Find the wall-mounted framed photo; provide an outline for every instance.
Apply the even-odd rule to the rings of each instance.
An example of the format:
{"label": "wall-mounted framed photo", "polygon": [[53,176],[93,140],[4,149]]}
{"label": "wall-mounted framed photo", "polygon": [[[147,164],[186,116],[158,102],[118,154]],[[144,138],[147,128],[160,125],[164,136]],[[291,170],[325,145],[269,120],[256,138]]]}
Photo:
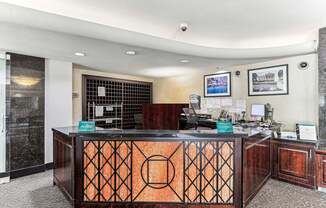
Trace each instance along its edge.
{"label": "wall-mounted framed photo", "polygon": [[248,70],[248,95],[250,96],[254,96],[277,95],[285,95],[289,94],[288,68],[287,64],[283,65],[252,69]]}
{"label": "wall-mounted framed photo", "polygon": [[231,73],[229,72],[225,72],[227,73],[222,73],[205,75],[204,78],[204,96],[207,97],[224,97],[231,96]]}

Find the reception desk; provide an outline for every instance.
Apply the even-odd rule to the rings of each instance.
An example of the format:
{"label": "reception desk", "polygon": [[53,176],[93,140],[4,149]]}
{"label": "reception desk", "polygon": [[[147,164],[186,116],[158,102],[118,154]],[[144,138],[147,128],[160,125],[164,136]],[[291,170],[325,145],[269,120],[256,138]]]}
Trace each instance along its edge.
{"label": "reception desk", "polygon": [[75,207],[199,207],[222,208],[237,208],[244,207],[255,194],[270,175],[269,157],[270,149],[265,146],[270,137],[261,133],[252,134],[243,131],[230,134],[217,134],[216,130],[208,131],[172,131],[138,130],[116,131],[102,130],[86,133],[78,132],[77,128],[53,128],[54,140],[54,184],[58,186]]}

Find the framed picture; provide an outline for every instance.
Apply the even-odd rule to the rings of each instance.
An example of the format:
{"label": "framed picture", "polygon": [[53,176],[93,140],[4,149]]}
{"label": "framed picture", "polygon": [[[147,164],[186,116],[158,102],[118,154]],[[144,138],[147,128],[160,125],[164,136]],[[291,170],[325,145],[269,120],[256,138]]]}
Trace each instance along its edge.
{"label": "framed picture", "polygon": [[220,97],[231,96],[231,75],[230,71],[225,73],[214,74],[206,75],[204,77],[204,96],[207,97]]}
{"label": "framed picture", "polygon": [[288,72],[288,65],[286,64],[287,65],[272,66],[270,67],[260,68],[248,70],[248,95],[251,96],[275,95],[285,95],[289,93]]}

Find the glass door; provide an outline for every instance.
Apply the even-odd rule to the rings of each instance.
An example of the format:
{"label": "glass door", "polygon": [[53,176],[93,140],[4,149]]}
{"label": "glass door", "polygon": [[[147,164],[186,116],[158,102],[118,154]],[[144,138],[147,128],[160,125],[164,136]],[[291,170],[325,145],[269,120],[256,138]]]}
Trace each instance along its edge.
{"label": "glass door", "polygon": [[[0,52],[0,179],[1,179],[5,178],[9,176],[9,162],[8,158],[9,154],[9,145],[7,144],[6,131],[7,133],[6,124],[6,113],[8,109],[8,107],[6,104],[6,89],[8,85],[7,84],[7,80],[6,57],[6,53],[2,52]],[[2,180],[0,180],[0,181],[0,184]]]}

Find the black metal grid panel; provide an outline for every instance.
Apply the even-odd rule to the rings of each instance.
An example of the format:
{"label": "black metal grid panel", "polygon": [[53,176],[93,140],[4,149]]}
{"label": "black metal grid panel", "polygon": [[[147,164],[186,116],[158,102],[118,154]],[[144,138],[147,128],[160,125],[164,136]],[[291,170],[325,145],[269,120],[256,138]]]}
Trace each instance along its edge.
{"label": "black metal grid panel", "polygon": [[[208,142],[186,141],[184,153],[185,155],[185,164],[184,177],[185,182],[184,193],[185,202],[190,203],[222,204],[233,204],[234,189],[233,185],[234,169],[234,150],[233,152],[234,142],[225,142],[218,141]],[[227,196],[222,193],[228,192]]]}
{"label": "black metal grid panel", "polygon": [[[147,82],[133,81],[118,79],[102,77],[83,75],[83,119],[87,119],[87,114],[89,113],[89,117],[92,118],[94,113],[92,112],[87,112],[87,103],[91,103],[95,102],[96,105],[119,104],[123,103],[123,128],[127,129],[135,127],[134,118],[134,114],[142,114],[142,104],[152,103],[152,83]],[[105,123],[105,121],[97,121],[96,124],[98,127],[109,128],[115,128],[116,126],[121,127],[121,121],[116,120],[111,123]],[[97,96],[98,91],[98,87],[105,87],[106,96],[101,97]],[[115,117],[115,111],[111,111],[109,112],[105,111],[103,118],[108,117]],[[120,117],[121,113],[121,109],[119,107],[117,113]]]}
{"label": "black metal grid panel", "polygon": [[[122,91],[123,87],[121,82],[113,80],[98,79],[95,77],[90,77],[88,75],[85,81],[86,85],[84,89],[87,92],[83,92],[85,96],[85,102],[83,105],[87,108],[87,103],[91,104],[95,101],[95,105],[99,105],[120,104],[123,102],[123,95]],[[104,128],[114,128],[117,126],[121,126],[121,120],[115,120],[111,123],[107,123],[104,121],[97,121],[96,126]],[[115,111],[104,111],[103,118],[108,117],[115,117]],[[105,87],[105,96],[98,96],[98,87]],[[85,117],[93,118],[93,112],[92,110],[88,112],[88,108]],[[118,108],[118,115],[121,115],[121,110],[122,109]]]}
{"label": "black metal grid panel", "polygon": [[[99,201],[100,197],[99,190],[100,185],[99,182],[99,172],[100,166],[98,162],[98,160],[99,142],[90,141],[86,141],[84,142],[83,153],[83,159],[84,163],[83,170],[83,179],[84,183],[83,190],[84,188],[83,197],[84,201],[95,201],[93,200]],[[90,150],[93,150],[91,155]],[[95,171],[90,171],[93,170]]]}
{"label": "black metal grid panel", "polygon": [[[118,202],[130,202],[132,197],[131,181],[132,179],[131,172],[132,162],[131,158],[132,150],[131,142],[125,141],[84,141],[84,149],[83,153],[84,163],[84,183],[83,187],[84,191],[84,201]],[[88,168],[94,169],[91,171],[87,171]],[[91,151],[88,150],[90,146]]]}
{"label": "black metal grid panel", "polygon": [[201,147],[202,156],[201,173],[202,173],[201,177],[202,181],[201,188],[201,202],[210,203],[216,203],[218,200],[218,189],[217,191],[218,183],[218,166],[217,162],[218,154],[218,150],[217,143],[215,142],[204,142],[206,143],[202,143],[202,149]]}
{"label": "black metal grid panel", "polygon": [[133,128],[135,127],[134,118],[134,114],[142,114],[142,105],[145,104],[151,103],[152,94],[151,96],[152,89],[152,85],[147,83],[132,83],[124,82],[123,85],[123,106],[124,110],[123,115],[124,128]]}
{"label": "black metal grid panel", "polygon": [[131,142],[123,141],[116,141],[115,144],[115,178],[116,183],[115,184],[115,201],[118,202],[126,202],[131,201],[132,197],[132,146]]}
{"label": "black metal grid panel", "polygon": [[[115,165],[115,153],[116,149],[115,146],[115,142],[111,141],[103,141],[98,143],[98,147],[99,147],[97,154],[98,159],[99,167],[96,171],[100,178],[99,177],[98,185],[99,189],[98,189],[100,197],[100,201],[113,201],[115,196],[115,174],[116,170]],[[103,193],[104,189],[107,194]]]}
{"label": "black metal grid panel", "polygon": [[[99,201],[104,202],[134,202],[142,191],[147,187],[158,189],[169,187],[178,197],[182,203],[197,204],[234,204],[234,192],[234,141],[192,141],[188,140],[180,144],[173,152],[170,156],[158,155],[145,155],[141,149],[131,141],[84,141],[83,159],[84,175],[83,185],[84,193],[83,198],[85,202]],[[177,169],[170,160],[174,153],[183,146],[184,163],[183,168],[184,179],[183,196],[178,194],[170,185],[174,178],[174,173],[170,178],[168,169],[167,174],[166,181],[153,181],[149,177],[148,179],[150,162],[166,162],[169,168]],[[141,191],[133,196],[132,183],[132,164],[133,146],[143,154],[147,167],[147,177],[142,175],[145,185]],[[86,170],[90,168],[90,173]],[[113,170],[108,172],[104,170]]]}
{"label": "black metal grid panel", "polygon": [[201,147],[201,143],[200,142],[188,141],[190,142],[185,142],[185,148],[184,152],[185,156],[184,174],[185,178],[184,177],[185,184],[184,191],[185,201],[189,203],[200,203],[201,185],[200,187],[201,175],[201,161],[200,163],[201,157],[200,151]]}
{"label": "black metal grid panel", "polygon": [[[218,182],[217,191],[217,203],[221,204],[226,203],[224,204],[229,204],[234,203],[234,181],[234,154],[235,156],[234,149],[234,142],[217,142],[217,160],[218,166],[217,173],[218,179],[217,177]],[[227,191],[229,192],[229,196],[224,196],[223,197],[222,192],[226,192]],[[229,174],[223,176],[223,172],[228,172]],[[227,149],[227,151],[223,150]]]}

